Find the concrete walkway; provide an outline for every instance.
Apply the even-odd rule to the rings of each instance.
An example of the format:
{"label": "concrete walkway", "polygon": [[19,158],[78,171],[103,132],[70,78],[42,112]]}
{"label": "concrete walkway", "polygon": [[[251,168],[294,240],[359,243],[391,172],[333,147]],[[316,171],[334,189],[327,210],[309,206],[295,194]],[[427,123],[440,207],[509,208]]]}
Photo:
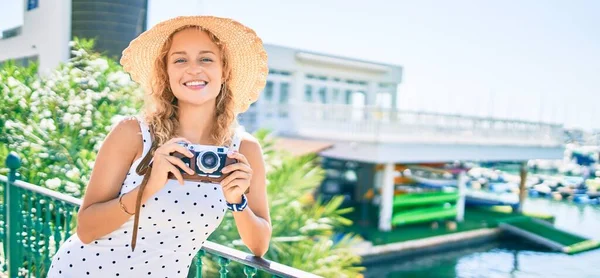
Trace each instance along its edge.
{"label": "concrete walkway", "polygon": [[397,256],[420,253],[449,248],[457,248],[471,243],[492,240],[497,238],[501,235],[501,230],[497,228],[484,228],[476,230],[456,233],[445,235],[431,237],[420,239],[382,245],[373,246],[372,244],[364,243],[355,247],[355,253],[361,256],[365,260],[377,257]]}

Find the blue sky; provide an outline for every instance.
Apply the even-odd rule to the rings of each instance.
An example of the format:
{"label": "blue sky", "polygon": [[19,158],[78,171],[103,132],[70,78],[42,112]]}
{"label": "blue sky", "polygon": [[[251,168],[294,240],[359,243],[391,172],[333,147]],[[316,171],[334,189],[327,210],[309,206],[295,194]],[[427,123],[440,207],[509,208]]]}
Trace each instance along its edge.
{"label": "blue sky", "polygon": [[209,14],[233,18],[255,29],[265,42],[350,57],[402,65],[405,70],[404,81],[399,88],[400,108],[417,109],[431,111],[565,123],[566,127],[600,128],[600,113],[596,107],[600,104],[600,8],[600,1],[591,0],[555,1],[543,0],[515,1],[322,1],[271,1],[263,0],[247,1],[185,0],[175,7],[164,5],[167,1],[151,0],[150,24],[154,24],[164,14],[166,18],[180,14]]}
{"label": "blue sky", "polygon": [[384,0],[357,1],[319,0],[287,1],[263,0],[244,1],[240,0],[149,0],[149,25],[177,15],[208,14],[233,18],[255,29],[264,42],[331,54],[400,65],[404,67],[404,81],[399,87],[400,108],[408,109],[564,123],[566,127],[600,128],[600,4],[599,0],[507,0],[503,1],[453,0],[388,1]]}

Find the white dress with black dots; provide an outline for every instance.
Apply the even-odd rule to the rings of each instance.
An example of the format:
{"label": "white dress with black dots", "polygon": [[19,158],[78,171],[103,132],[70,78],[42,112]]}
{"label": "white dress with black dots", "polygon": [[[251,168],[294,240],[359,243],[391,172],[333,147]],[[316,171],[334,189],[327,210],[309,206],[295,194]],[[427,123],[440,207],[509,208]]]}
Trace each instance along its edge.
{"label": "white dress with black dots", "polygon": [[[226,205],[222,189],[218,184],[202,183],[187,181],[182,186],[175,180],[169,180],[165,187],[149,198],[140,210],[139,227],[135,251],[132,252],[130,246],[134,217],[132,216],[118,229],[88,244],[83,244],[75,233],[62,244],[54,257],[47,277],[71,277],[75,278],[88,277],[186,277],[193,258],[203,245],[208,236],[220,225],[226,210]],[[141,183],[143,177],[136,174],[135,170],[142,159],[140,158],[133,163],[123,184],[119,196],[132,190]],[[148,152],[151,145],[149,130],[146,124],[140,120],[141,131],[144,142],[142,157]]]}

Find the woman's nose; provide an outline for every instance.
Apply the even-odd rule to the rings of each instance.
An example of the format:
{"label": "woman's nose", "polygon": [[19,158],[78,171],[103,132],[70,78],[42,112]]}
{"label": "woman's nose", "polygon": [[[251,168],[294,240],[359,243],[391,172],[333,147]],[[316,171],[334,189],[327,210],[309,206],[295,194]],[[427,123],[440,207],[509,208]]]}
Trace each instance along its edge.
{"label": "woman's nose", "polygon": [[202,73],[203,69],[198,63],[191,63],[189,67],[187,68],[186,72],[193,75],[197,74]]}

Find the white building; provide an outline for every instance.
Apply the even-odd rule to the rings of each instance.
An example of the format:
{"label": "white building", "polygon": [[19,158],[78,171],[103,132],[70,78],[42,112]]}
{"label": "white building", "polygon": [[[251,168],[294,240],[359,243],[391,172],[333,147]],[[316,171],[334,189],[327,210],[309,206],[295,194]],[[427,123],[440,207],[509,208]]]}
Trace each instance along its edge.
{"label": "white building", "polygon": [[[118,56],[131,40],[145,30],[146,24],[147,0],[130,0],[126,1],[106,0],[87,1],[81,0],[62,0],[58,1],[42,0],[7,0],[12,5],[5,7],[0,7],[0,16],[11,17],[11,19],[0,19],[0,31],[3,35],[0,39],[0,62],[10,59],[14,60],[21,64],[26,64],[30,61],[38,61],[42,72],[55,68],[59,63],[67,60],[70,54],[68,44],[74,37],[96,38],[96,49],[111,56]],[[3,27],[1,23],[9,25]]]}
{"label": "white building", "polygon": [[[241,118],[242,122],[251,130],[258,127],[269,127],[284,135],[305,135],[297,129],[302,128],[302,114],[294,113],[301,109],[315,110],[315,116],[320,119],[330,119],[335,116],[345,116],[325,113],[324,109],[339,108],[341,113],[344,108],[359,109],[370,106],[396,110],[397,104],[397,88],[402,78],[402,68],[398,66],[350,59],[267,44],[265,47],[269,56],[269,74],[266,87],[260,99]],[[358,119],[364,116],[359,113],[353,113],[352,118]]]}

